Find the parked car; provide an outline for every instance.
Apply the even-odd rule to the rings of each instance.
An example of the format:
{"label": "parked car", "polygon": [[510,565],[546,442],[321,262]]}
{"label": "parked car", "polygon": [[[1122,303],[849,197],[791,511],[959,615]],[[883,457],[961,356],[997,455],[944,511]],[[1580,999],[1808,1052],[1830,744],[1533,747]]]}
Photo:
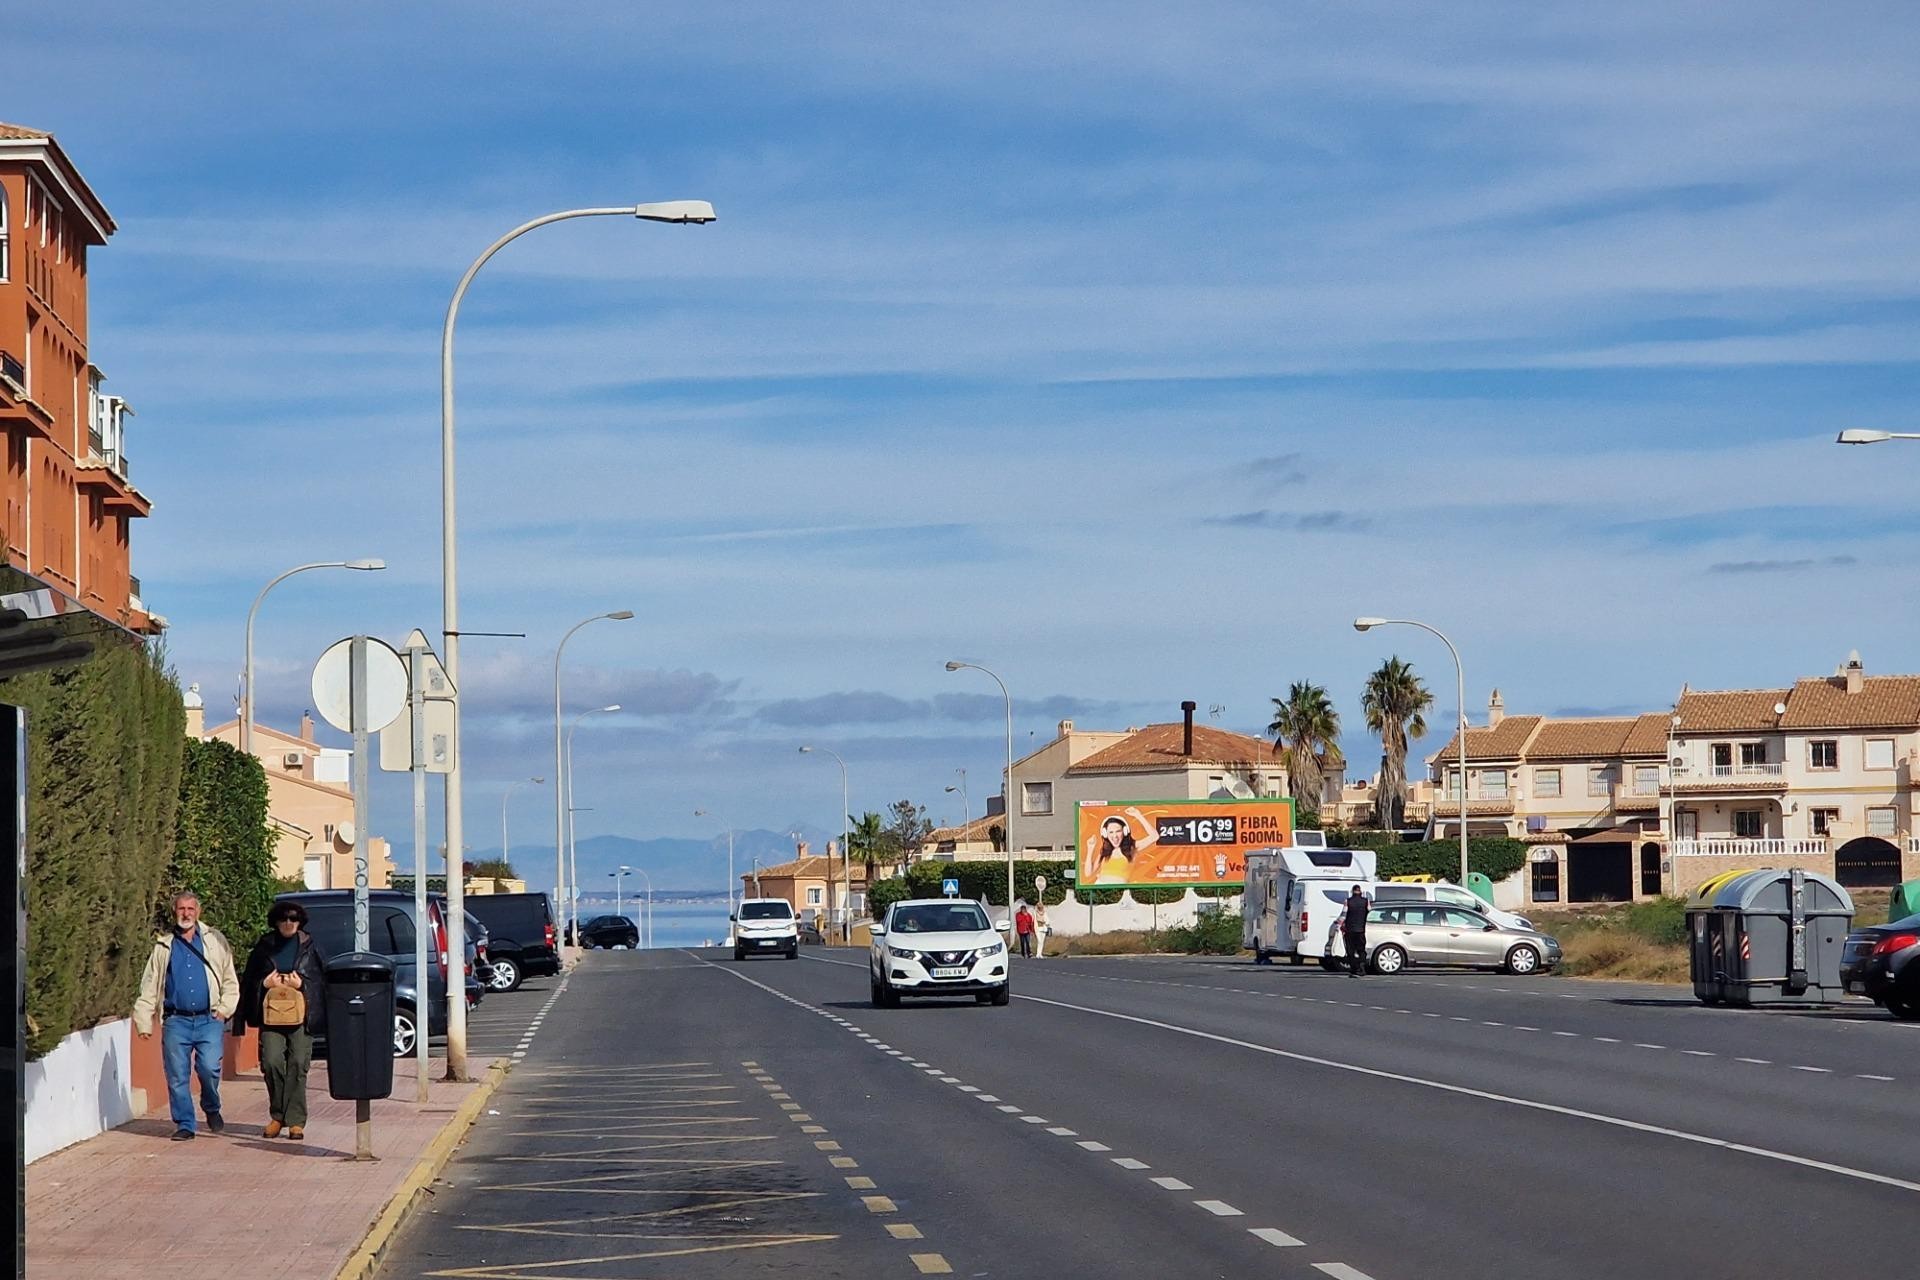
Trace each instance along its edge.
{"label": "parked car", "polygon": [[1901,1019],[1920,1019],[1920,914],[1887,924],[1863,927],[1849,933],[1842,952],[1841,978],[1848,992],[1865,995]]}
{"label": "parked car", "polygon": [[[392,961],[395,973],[394,1051],[397,1057],[413,1054],[419,1029],[421,1003],[415,965],[415,900],[411,892],[379,889],[369,890],[369,950]],[[309,915],[308,929],[324,953],[331,957],[355,951],[353,890],[320,890],[280,894],[276,901],[297,901]],[[428,899],[428,936],[429,970],[427,986],[428,1030],[431,1041],[445,1038],[448,961],[446,950],[445,899],[435,896]],[[465,992],[469,1009],[479,1004],[485,990],[475,976],[477,948],[470,938],[464,959]]]}
{"label": "parked car", "polygon": [[1502,927],[1532,930],[1531,921],[1524,917],[1492,907],[1470,891],[1457,885],[1444,882],[1412,882],[1376,881],[1364,887],[1367,895],[1375,905],[1422,902],[1457,907],[1484,915]]}
{"label": "parked car", "polygon": [[951,996],[972,994],[978,1003],[1005,1006],[1011,1002],[1007,947],[983,909],[974,902],[942,898],[898,901],[889,908],[885,920],[871,927],[870,972],[871,1002],[877,1007],[897,1007],[903,996]]}
{"label": "parked car", "polygon": [[488,930],[489,989],[497,993],[517,990],[526,978],[558,974],[560,967],[557,939],[548,894],[542,893],[472,895],[465,899],[469,912],[484,922]]}
{"label": "parked car", "polygon": [[579,925],[579,933],[585,948],[609,948],[618,947],[637,948],[639,944],[639,932],[637,924],[630,918],[623,915],[602,915],[590,918]]}
{"label": "parked car", "polygon": [[1411,964],[1423,964],[1500,969],[1516,975],[1532,974],[1558,966],[1563,955],[1558,940],[1534,930],[1505,927],[1479,912],[1452,906],[1410,903],[1377,907],[1368,912],[1369,965],[1375,973],[1394,974]]}
{"label": "parked car", "polygon": [[746,898],[739,903],[733,916],[733,954],[736,961],[744,960],[748,954],[781,954],[797,960],[800,943],[800,924],[790,903],[781,898]]}

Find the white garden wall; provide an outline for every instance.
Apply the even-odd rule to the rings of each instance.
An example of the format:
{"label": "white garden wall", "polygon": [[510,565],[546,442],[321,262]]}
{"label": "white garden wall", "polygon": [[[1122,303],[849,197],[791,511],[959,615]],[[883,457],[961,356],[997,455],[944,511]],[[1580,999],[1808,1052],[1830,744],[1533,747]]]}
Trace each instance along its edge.
{"label": "white garden wall", "polygon": [[131,1079],[131,1022],[123,1018],[66,1036],[48,1055],[27,1064],[24,1084],[26,1105],[26,1159],[30,1162],[134,1119]]}

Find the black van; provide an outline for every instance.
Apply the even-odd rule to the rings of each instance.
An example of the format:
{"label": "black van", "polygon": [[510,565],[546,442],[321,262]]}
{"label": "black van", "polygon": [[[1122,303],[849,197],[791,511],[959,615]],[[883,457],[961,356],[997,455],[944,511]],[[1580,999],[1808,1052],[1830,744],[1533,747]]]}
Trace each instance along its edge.
{"label": "black van", "polygon": [[[417,1033],[418,987],[415,970],[414,894],[385,888],[369,890],[369,950],[392,960],[395,971],[394,1053],[400,1057],[413,1055]],[[354,951],[354,892],[350,890],[317,890],[280,894],[275,901],[297,901],[309,916],[308,930],[328,958]],[[428,901],[428,997],[433,1013],[429,1022],[430,1040],[444,1039],[446,1029],[447,958],[444,899],[434,895]],[[473,977],[477,952],[473,939],[468,939],[464,968],[467,1005],[472,1009],[484,995],[484,987]]]}
{"label": "black van", "polygon": [[489,932],[488,959],[492,971],[487,984],[493,992],[515,991],[525,978],[558,974],[561,967],[556,941],[556,932],[548,896],[544,893],[511,893],[507,894],[470,894],[464,899],[467,911],[482,921]]}

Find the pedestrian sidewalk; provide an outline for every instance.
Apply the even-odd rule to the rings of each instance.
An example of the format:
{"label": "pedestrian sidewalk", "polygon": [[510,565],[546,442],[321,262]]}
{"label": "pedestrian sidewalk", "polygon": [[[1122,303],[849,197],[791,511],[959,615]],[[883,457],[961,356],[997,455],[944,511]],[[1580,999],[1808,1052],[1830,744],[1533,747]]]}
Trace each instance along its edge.
{"label": "pedestrian sidewalk", "polygon": [[403,1207],[450,1155],[505,1069],[478,1060],[470,1064],[477,1083],[449,1084],[438,1080],[444,1060],[430,1062],[430,1102],[416,1104],[414,1061],[396,1061],[393,1098],[372,1102],[374,1162],[355,1162],[355,1103],[330,1099],[324,1062],[314,1062],[309,1081],[310,1114],[304,1142],[261,1137],[268,1116],[265,1086],[257,1071],[222,1081],[225,1132],[175,1144],[164,1104],[147,1117],[37,1161],[27,1171],[27,1273],[35,1280],[85,1280],[137,1276],[145,1280],[204,1280],[211,1275],[244,1274],[251,1280],[333,1280],[356,1255],[389,1204],[398,1201],[381,1225],[390,1231]]}

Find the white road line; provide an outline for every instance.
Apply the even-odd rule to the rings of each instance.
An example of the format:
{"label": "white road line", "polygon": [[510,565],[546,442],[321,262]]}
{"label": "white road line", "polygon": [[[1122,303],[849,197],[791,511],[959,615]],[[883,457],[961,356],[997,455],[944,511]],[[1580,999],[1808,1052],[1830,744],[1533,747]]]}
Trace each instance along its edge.
{"label": "white road line", "polygon": [[1129,1157],[1116,1157],[1111,1160],[1117,1166],[1131,1170],[1144,1170],[1150,1168],[1150,1165],[1135,1158]]}
{"label": "white road line", "polygon": [[1313,1263],[1314,1268],[1335,1280],[1373,1280],[1369,1276],[1346,1264],[1337,1262],[1333,1263]]}
{"label": "white road line", "polygon": [[1601,1036],[1595,1036],[1591,1038],[1598,1042],[1616,1044],[1623,1043],[1620,1039],[1611,1037]]}
{"label": "white road line", "polygon": [[1017,999],[1157,1029],[1289,1060],[1470,1098],[1517,1107],[1762,1158],[1920,1194],[1920,1182],[1781,1151],[1621,1117],[1300,1053],[1148,1018],[1017,993]]}
{"label": "white road line", "polygon": [[1005,1113],[1015,1113],[1020,1112],[1022,1108],[1013,1104],[1001,1104],[996,1109]]}
{"label": "white road line", "polygon": [[1244,1216],[1243,1211],[1225,1202],[1217,1200],[1198,1200],[1193,1202],[1199,1207],[1216,1216]]}
{"label": "white road line", "polygon": [[1789,1069],[1801,1072],[1831,1074],[1831,1069],[1816,1066],[1797,1065],[1792,1065]]}
{"label": "white road line", "polygon": [[1039,1124],[1043,1125],[1048,1123],[1046,1119],[1040,1116],[1027,1114],[1019,1117],[1023,1123],[1035,1124]]}
{"label": "white road line", "polygon": [[1084,1140],[1077,1143],[1076,1145],[1091,1152],[1104,1152],[1112,1150],[1108,1145],[1096,1141]]}
{"label": "white road line", "polygon": [[1001,1100],[997,1096],[984,1093],[980,1093],[975,1095],[978,1100],[989,1103],[997,1103]]}
{"label": "white road line", "polygon": [[1714,1057],[1718,1055],[1712,1051],[1689,1050],[1684,1050],[1682,1053],[1688,1056],[1709,1057]]}
{"label": "white road line", "polygon": [[1191,1185],[1177,1178],[1169,1177],[1156,1177],[1150,1180],[1157,1185],[1168,1190],[1179,1191],[1192,1190]]}
{"label": "white road line", "polygon": [[1275,1228],[1251,1228],[1248,1233],[1276,1247],[1302,1247],[1304,1242]]}
{"label": "white road line", "polygon": [[1859,1074],[1854,1078],[1884,1082],[1890,1082],[1895,1078],[1890,1076],[1870,1074]]}
{"label": "white road line", "polygon": [[1047,1132],[1052,1135],[1059,1136],[1077,1136],[1077,1131],[1063,1126],[1056,1126],[1048,1129]]}
{"label": "white road line", "polygon": [[1662,1050],[1666,1048],[1664,1045],[1651,1043],[1636,1043],[1634,1047],[1653,1050]]}
{"label": "white road line", "polygon": [[1750,1057],[1736,1057],[1734,1061],[1758,1065],[1771,1065],[1771,1060],[1762,1059]]}

